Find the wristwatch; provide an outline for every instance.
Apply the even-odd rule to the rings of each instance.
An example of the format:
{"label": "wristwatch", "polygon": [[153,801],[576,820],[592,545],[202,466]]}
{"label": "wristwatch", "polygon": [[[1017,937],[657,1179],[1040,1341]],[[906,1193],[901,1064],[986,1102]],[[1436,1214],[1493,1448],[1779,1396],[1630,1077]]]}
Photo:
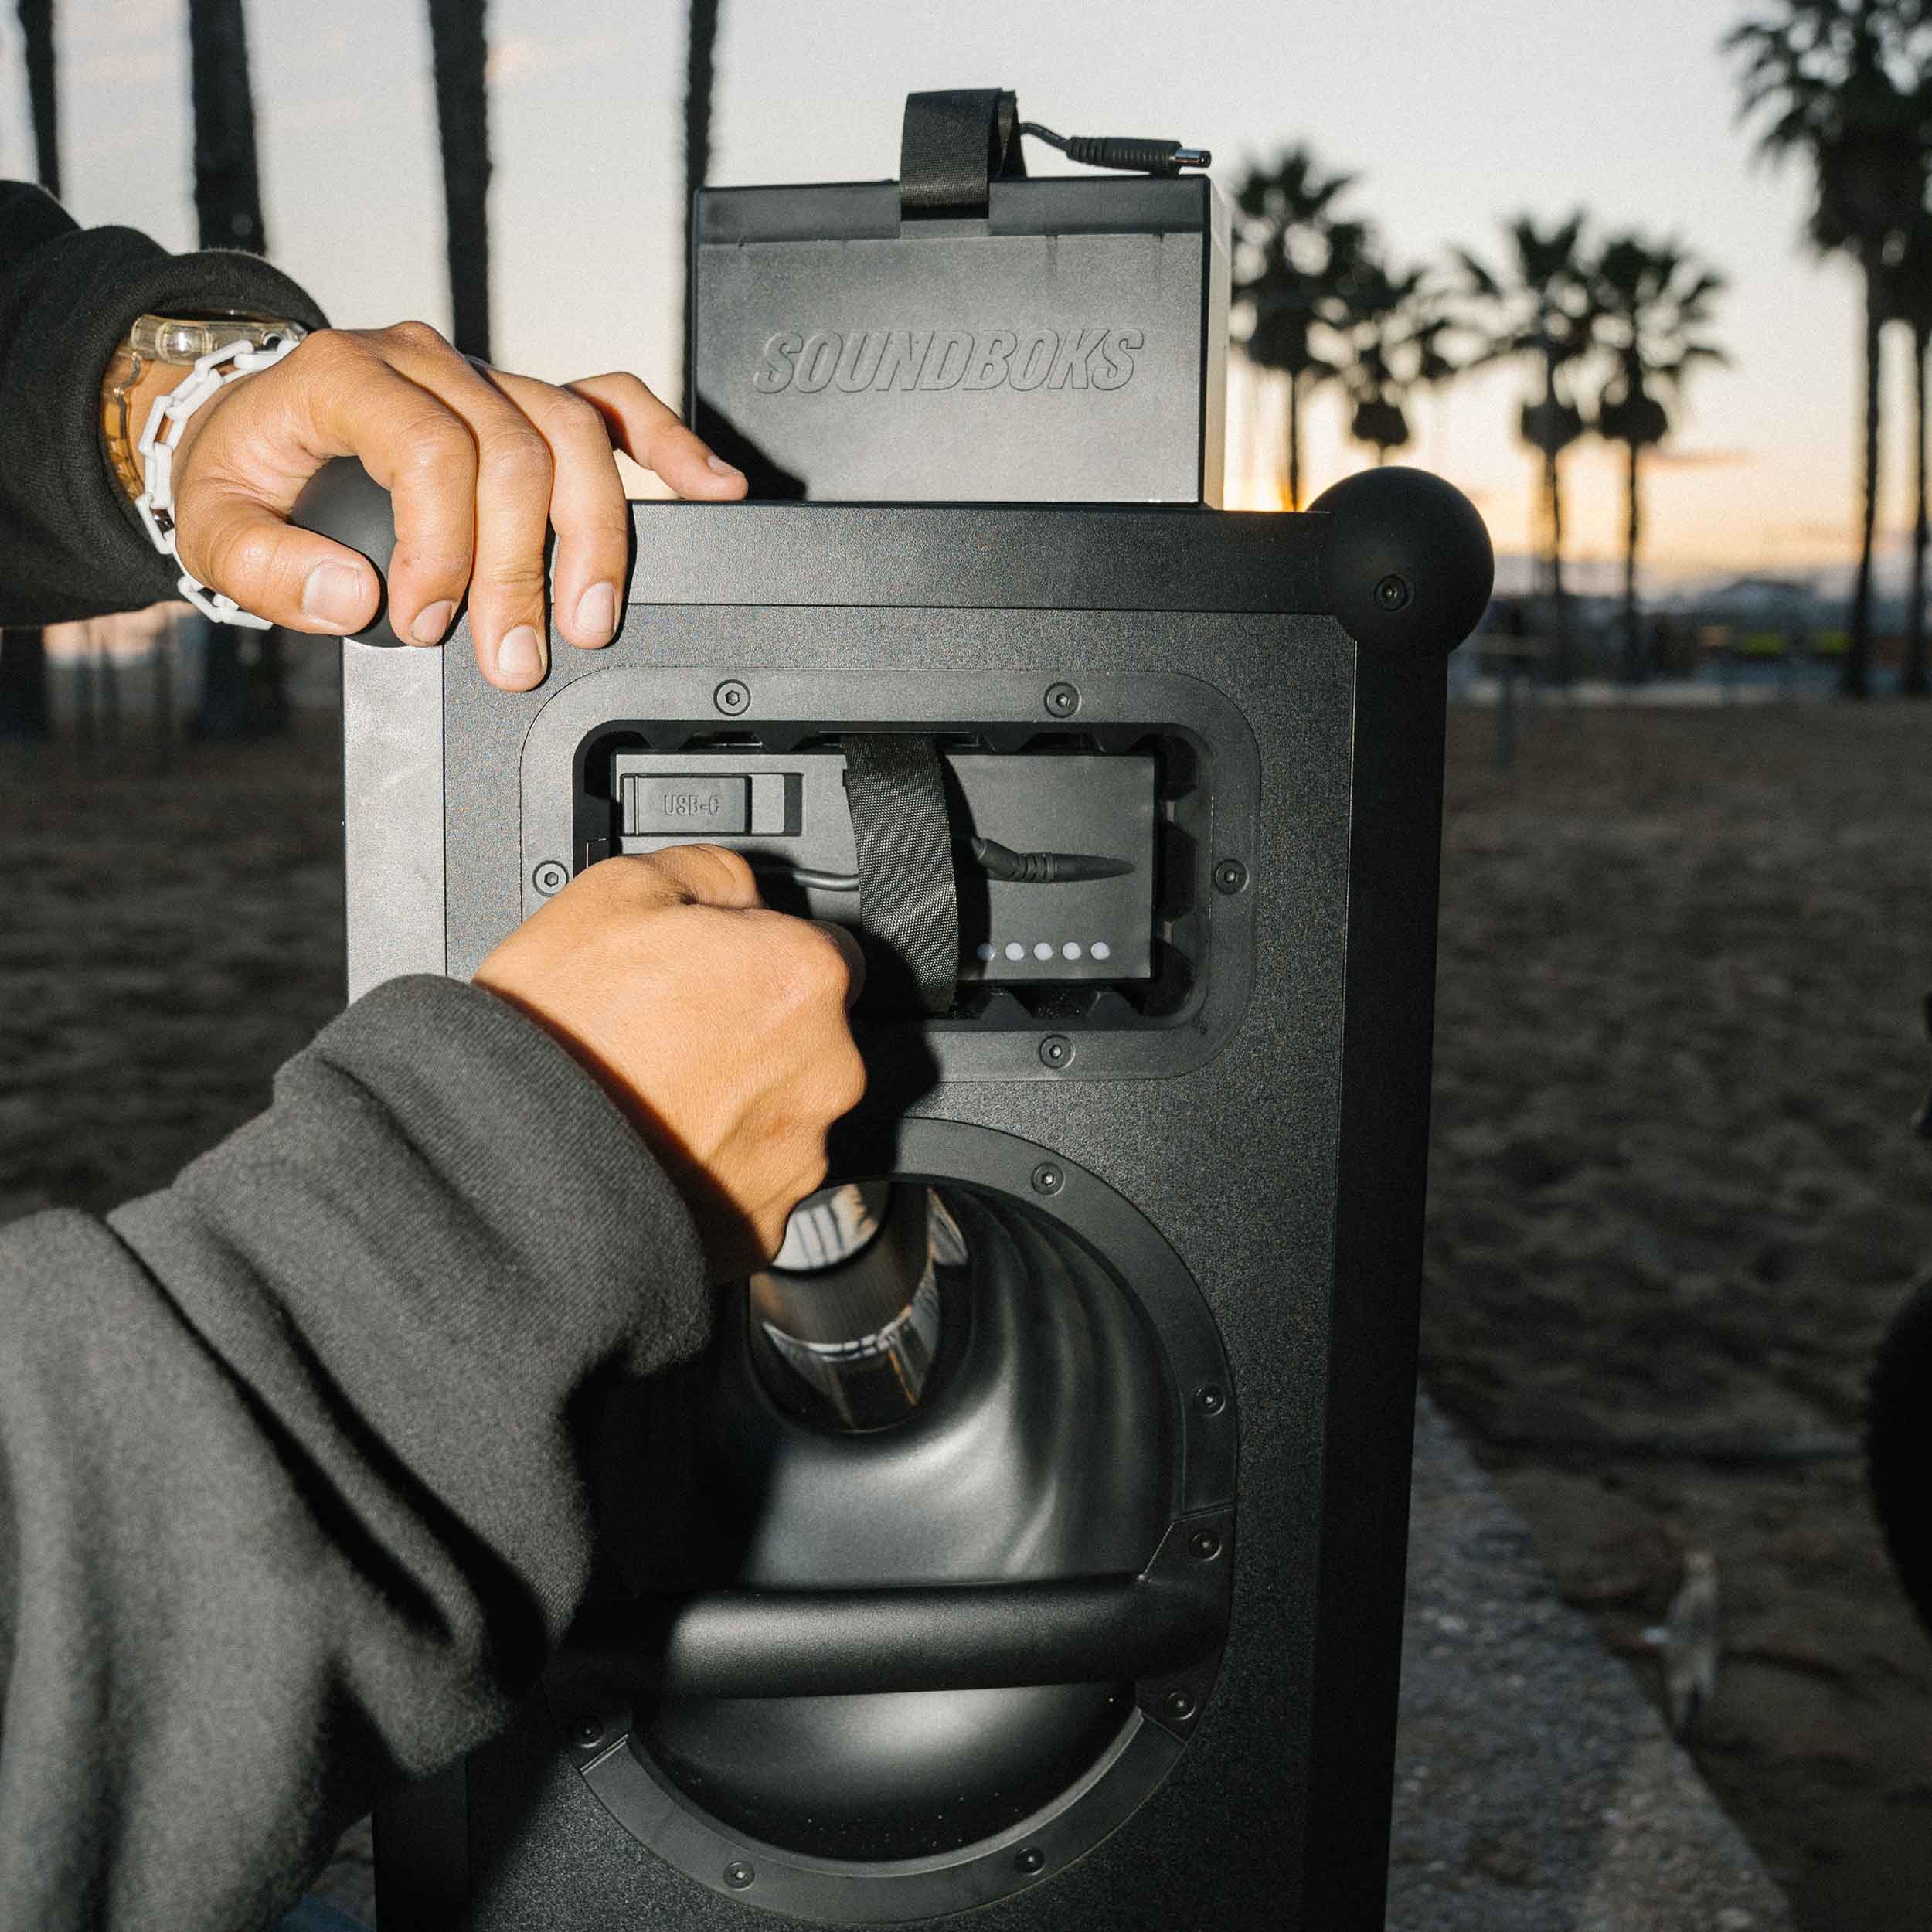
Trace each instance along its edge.
{"label": "wristwatch", "polygon": [[130,424],[129,396],[152,364],[189,368],[202,356],[240,339],[257,349],[276,338],[300,339],[308,332],[299,323],[240,312],[212,311],[187,315],[141,315],[135,319],[110,362],[100,391],[102,437],[110,464],[131,501],[140,498],[144,485],[134,444],[145,425]]}

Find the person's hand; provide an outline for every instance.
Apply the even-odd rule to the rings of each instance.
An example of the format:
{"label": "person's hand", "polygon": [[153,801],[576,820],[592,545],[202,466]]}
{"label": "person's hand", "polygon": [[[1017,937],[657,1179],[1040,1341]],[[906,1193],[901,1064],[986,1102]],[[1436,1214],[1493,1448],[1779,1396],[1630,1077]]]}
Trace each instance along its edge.
{"label": "person's hand", "polygon": [[716,847],[683,845],[648,857],[611,858],[590,868],[488,954],[474,981],[516,1006],[557,1038],[602,1083],[637,1125],[692,1209],[715,1280],[731,1279],[768,1261],[781,1243],[789,1211],[825,1178],[827,1131],[862,1095],[865,1072],[845,1017],[862,970],[856,944],[840,930],[776,913],[761,906],[750,869],[737,854]]}
{"label": "person's hand", "polygon": [[183,569],[259,617],[293,629],[343,634],[373,619],[379,593],[374,567],[352,550],[284,521],[302,487],[328,458],[353,455],[393,496],[397,540],[388,577],[390,623],[399,637],[428,645],[441,642],[467,590],[471,630],[484,676],[505,690],[531,689],[546,672],[546,530],[556,530],[553,599],[556,630],[573,645],[591,649],[610,642],[618,624],[631,526],[613,442],[684,497],[733,500],[747,488],[743,474],[721,461],[632,374],[612,373],[558,386],[473,366],[428,325],[410,321],[379,331],[318,331],[274,366],[226,386],[188,420],[173,464],[178,551]]}

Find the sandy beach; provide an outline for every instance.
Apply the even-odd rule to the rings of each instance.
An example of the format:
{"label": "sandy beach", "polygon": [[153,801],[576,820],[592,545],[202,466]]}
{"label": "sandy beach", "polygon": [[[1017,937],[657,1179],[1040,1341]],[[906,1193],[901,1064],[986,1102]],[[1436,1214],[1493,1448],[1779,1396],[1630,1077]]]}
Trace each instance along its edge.
{"label": "sandy beach", "polygon": [[1493,721],[1466,711],[1451,718],[1423,1375],[1526,1518],[1560,1587],[1653,1687],[1657,1672],[1641,1635],[1667,1607],[1692,1547],[1717,1557],[1725,1645],[1716,1701],[1692,1742],[1700,1767],[1815,1932],[1922,1932],[1932,1889],[1932,1648],[1893,1584],[1868,1511],[1855,1447],[1871,1348],[1908,1283],[1932,1255],[1932,1149],[1908,1130],[1932,1070],[1918,1015],[1932,968],[1932,717],[1903,707],[1582,712],[1546,704],[1534,715],[1512,773],[1492,770]]}
{"label": "sandy beach", "polygon": [[[1560,1585],[1648,1684],[1656,1673],[1641,1635],[1666,1606],[1692,1547],[1717,1557],[1726,1645],[1716,1700],[1694,1743],[1702,1770],[1817,1932],[1920,1932],[1932,1889],[1932,1649],[1893,1586],[1866,1510],[1855,1447],[1872,1342],[1932,1245],[1932,1151],[1907,1130],[1930,1070],[1917,1011],[1932,975],[1932,714],[1819,706],[1642,713],[1539,706],[1512,773],[1492,770],[1492,721],[1476,711],[1453,716],[1423,1361],[1429,1383],[1525,1516]],[[272,1071],[341,1002],[338,786],[332,720],[313,716],[273,746],[188,747],[160,774],[140,744],[115,753],[0,748],[9,911],[0,930],[0,1214],[65,1203],[99,1209],[156,1184],[264,1102]]]}

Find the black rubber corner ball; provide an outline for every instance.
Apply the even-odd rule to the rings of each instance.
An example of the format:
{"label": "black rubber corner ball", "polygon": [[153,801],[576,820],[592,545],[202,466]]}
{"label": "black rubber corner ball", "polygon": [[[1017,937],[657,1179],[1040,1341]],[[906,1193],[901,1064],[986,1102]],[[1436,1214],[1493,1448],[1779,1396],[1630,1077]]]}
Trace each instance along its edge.
{"label": "black rubber corner ball", "polygon": [[1308,507],[1330,522],[1321,540],[1320,574],[1329,606],[1349,633],[1363,645],[1448,654],[1470,634],[1484,614],[1493,587],[1495,559],[1488,532],[1474,505],[1452,485],[1426,471],[1398,467],[1365,471],[1332,486]]}
{"label": "black rubber corner ball", "polygon": [[352,634],[356,641],[373,645],[398,647],[405,642],[393,632],[389,621],[387,575],[396,541],[390,495],[370,478],[359,460],[340,457],[325,464],[305,485],[291,511],[289,521],[297,526],[328,536],[366,556],[376,568],[382,589],[376,620],[362,631]]}

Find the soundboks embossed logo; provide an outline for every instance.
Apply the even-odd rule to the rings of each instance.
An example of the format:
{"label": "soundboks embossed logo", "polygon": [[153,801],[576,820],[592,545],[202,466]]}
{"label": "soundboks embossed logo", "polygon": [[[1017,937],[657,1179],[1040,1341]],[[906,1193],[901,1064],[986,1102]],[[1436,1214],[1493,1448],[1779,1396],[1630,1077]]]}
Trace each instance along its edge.
{"label": "soundboks embossed logo", "polygon": [[943,329],[773,333],[766,341],[752,379],[754,389],[762,394],[951,390],[1117,390],[1131,381],[1145,339],[1142,331],[1084,326],[1077,329],[979,332]]}

